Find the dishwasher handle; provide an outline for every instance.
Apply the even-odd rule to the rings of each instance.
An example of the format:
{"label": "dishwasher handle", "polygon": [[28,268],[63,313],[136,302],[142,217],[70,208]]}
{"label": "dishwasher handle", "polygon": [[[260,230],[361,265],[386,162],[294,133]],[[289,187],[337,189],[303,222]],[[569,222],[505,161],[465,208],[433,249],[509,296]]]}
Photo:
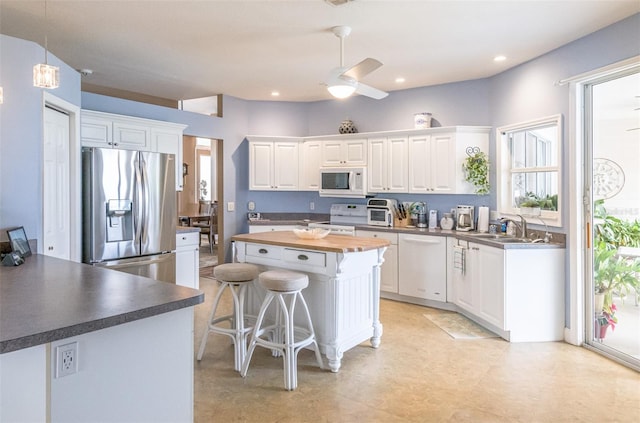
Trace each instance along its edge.
{"label": "dishwasher handle", "polygon": [[422,244],[433,244],[431,245],[441,244],[441,240],[425,239],[419,238],[415,238],[411,237],[413,238],[405,238],[405,241],[410,242]]}

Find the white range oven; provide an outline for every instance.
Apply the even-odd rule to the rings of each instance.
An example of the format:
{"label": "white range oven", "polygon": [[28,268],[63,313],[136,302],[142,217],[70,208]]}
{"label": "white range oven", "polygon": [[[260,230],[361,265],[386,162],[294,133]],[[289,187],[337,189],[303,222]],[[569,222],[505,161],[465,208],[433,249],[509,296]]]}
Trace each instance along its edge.
{"label": "white range oven", "polygon": [[332,235],[348,235],[355,236],[355,225],[367,225],[367,206],[358,204],[332,204],[330,211],[330,223],[309,223],[308,227],[313,228],[317,227],[330,229]]}

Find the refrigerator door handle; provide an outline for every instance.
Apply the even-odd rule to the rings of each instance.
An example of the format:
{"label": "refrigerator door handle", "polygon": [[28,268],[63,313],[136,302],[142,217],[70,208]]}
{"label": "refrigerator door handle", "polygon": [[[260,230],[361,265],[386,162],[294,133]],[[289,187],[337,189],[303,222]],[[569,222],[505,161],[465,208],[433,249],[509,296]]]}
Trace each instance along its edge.
{"label": "refrigerator door handle", "polygon": [[143,218],[144,214],[143,205],[144,204],[143,197],[143,185],[142,176],[140,168],[140,161],[138,158],[135,162],[134,170],[135,174],[137,190],[137,206],[136,204],[137,218],[135,224],[135,241],[137,245],[140,245],[142,228],[143,226]]}
{"label": "refrigerator door handle", "polygon": [[147,171],[147,164],[145,160],[141,158],[141,166],[140,166],[142,177],[143,205],[142,237],[141,241],[143,243],[147,242],[148,233],[149,225],[148,219],[149,195],[149,179]]}

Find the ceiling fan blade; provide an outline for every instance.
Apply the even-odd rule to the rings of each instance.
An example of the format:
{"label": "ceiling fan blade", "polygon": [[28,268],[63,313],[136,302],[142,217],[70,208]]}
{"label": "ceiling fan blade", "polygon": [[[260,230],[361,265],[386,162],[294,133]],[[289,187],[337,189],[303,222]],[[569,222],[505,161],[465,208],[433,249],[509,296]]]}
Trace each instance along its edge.
{"label": "ceiling fan blade", "polygon": [[367,58],[362,61],[346,70],[343,75],[353,78],[359,81],[362,78],[366,75],[372,72],[382,66],[381,62],[375,59],[371,58]]}
{"label": "ceiling fan blade", "polygon": [[373,87],[358,82],[355,93],[375,99],[382,99],[388,96],[388,93]]}

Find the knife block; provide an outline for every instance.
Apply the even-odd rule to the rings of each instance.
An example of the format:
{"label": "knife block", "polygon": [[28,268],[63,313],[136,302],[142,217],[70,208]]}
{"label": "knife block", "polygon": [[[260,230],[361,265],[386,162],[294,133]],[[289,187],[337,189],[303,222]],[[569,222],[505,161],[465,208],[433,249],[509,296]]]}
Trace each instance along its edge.
{"label": "knife block", "polygon": [[411,220],[409,216],[408,216],[404,219],[398,218],[400,217],[395,216],[394,219],[394,227],[405,227],[410,225],[411,224]]}

